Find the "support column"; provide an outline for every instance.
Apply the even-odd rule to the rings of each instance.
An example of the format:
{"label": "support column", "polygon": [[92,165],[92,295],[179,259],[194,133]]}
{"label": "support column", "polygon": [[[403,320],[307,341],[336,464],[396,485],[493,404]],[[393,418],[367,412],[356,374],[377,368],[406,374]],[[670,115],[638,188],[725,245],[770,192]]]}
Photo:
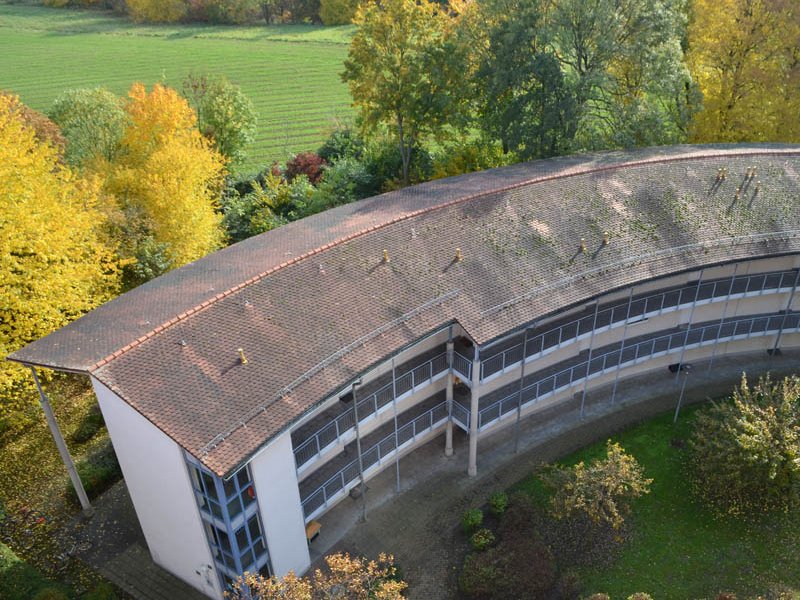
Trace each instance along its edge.
{"label": "support column", "polygon": [[797,288],[800,281],[800,269],[798,269],[794,284],[784,311],[784,315],[777,335],[775,341],[771,354],[774,355],[779,352],[779,347],[786,321],[792,306]]}
{"label": "support column", "polygon": [[[620,343],[620,352],[613,385],[611,399],[611,404],[615,404],[616,393],[620,375],[623,354],[630,318],[630,314],[634,287],[632,286],[629,291],[628,303],[625,324],[623,330],[622,339]],[[612,319],[613,317],[613,311],[612,313]]]}
{"label": "support column", "polygon": [[580,415],[581,419],[583,419],[589,377],[593,351],[593,341],[597,324],[597,318],[600,304],[599,299],[596,301],[592,329],[590,336],[587,364],[581,400]]}
{"label": "support column", "polygon": [[93,510],[87,495],[56,420],[49,401],[42,387],[35,368],[36,367],[30,366],[31,371],[39,394],[41,406],[52,435],[63,462],[66,468],[79,500],[85,516],[92,516]]}
{"label": "support column", "polygon": [[475,345],[475,355],[472,363],[471,384],[471,398],[470,421],[469,446],[469,459],[468,474],[471,478],[477,475],[477,453],[478,431],[480,389],[480,361],[478,348]]}
{"label": "support column", "polygon": [[698,279],[696,293],[691,308],[686,326],[686,332],[678,363],[679,367],[676,373],[676,384],[679,380],[680,374],[684,369],[683,361],[685,356],[686,348],[691,330],[695,309],[698,301],[700,288],[701,287],[704,273],[704,269],[701,269]]}
{"label": "support column", "polygon": [[454,344],[451,338],[447,343],[447,359],[448,371],[446,381],[446,404],[448,416],[448,420],[446,424],[445,437],[445,456],[449,457],[453,455],[453,421],[452,417],[453,397],[454,375],[453,370]]}

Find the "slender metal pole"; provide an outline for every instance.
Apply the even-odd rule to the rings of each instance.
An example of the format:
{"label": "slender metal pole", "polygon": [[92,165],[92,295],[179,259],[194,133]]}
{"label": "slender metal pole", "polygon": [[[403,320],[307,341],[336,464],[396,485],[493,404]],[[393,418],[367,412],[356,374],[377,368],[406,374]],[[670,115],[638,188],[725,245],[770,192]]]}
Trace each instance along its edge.
{"label": "slender metal pole", "polygon": [[471,376],[471,392],[470,415],[469,450],[468,475],[472,477],[477,476],[477,451],[479,420],[480,396],[480,369],[481,365],[479,348],[475,344]]}
{"label": "slender metal pole", "polygon": [[400,458],[397,415],[396,396],[395,357],[392,357],[391,363],[392,375],[392,396],[394,428],[396,464],[396,490],[398,494],[400,491],[400,466],[399,462]]}
{"label": "slender metal pole", "polygon": [[445,456],[449,457],[453,455],[453,399],[454,377],[453,363],[454,359],[454,345],[451,325],[449,329],[448,340],[446,346],[447,374],[446,377],[446,405],[448,417],[445,429]]}
{"label": "slender metal pole", "polygon": [[524,385],[525,371],[527,352],[527,348],[528,334],[532,327],[526,327],[524,334],[523,350],[521,364],[521,370],[518,394],[518,401],[515,428],[515,435],[514,454],[518,453],[519,447],[521,424],[521,415],[522,397]]}
{"label": "slender metal pole", "polygon": [[686,328],[686,332],[678,363],[679,367],[676,373],[676,384],[680,376],[681,368],[683,366],[683,362],[690,333],[694,313],[699,296],[700,289],[704,272],[704,269],[701,269],[697,283],[697,287],[694,299],[691,308]]}
{"label": "slender metal pole", "polygon": [[593,351],[593,340],[597,323],[597,319],[599,308],[599,299],[596,303],[591,334],[590,335],[589,349],[586,372],[582,394],[580,413],[580,418],[583,419],[584,415],[585,402],[587,391],[588,382]]}
{"label": "slender metal pole", "polygon": [[30,367],[40,398],[40,403],[53,438],[77,495],[84,513],[87,517],[93,515],[93,510],[81,480],[56,420],[49,401],[44,391],[37,374],[35,367],[31,366]]}
{"label": "slender metal pole", "polygon": [[686,365],[683,369],[679,369],[679,374],[682,370],[684,373],[684,378],[674,416],[673,423],[676,423],[679,416],[679,412],[681,407],[684,396],[686,384],[688,380],[688,376],[691,369],[691,365]]}
{"label": "slender metal pole", "polygon": [[798,269],[794,284],[787,303],[784,314],[772,351],[773,356],[777,353],[787,318],[792,305],[797,288],[800,281],[800,269]]}
{"label": "slender metal pole", "polygon": [[629,291],[629,295],[627,311],[624,329],[620,346],[619,357],[612,392],[611,404],[615,404],[615,398],[621,369],[622,357],[626,339],[630,316],[630,312],[632,303],[633,287],[631,287]]}
{"label": "slender metal pole", "polygon": [[739,265],[739,263],[735,263],[729,291],[725,301],[722,315],[718,329],[717,336],[712,351],[708,366],[708,371],[710,372],[717,353],[721,331],[723,325],[726,318],[730,300],[733,290]]}
{"label": "slender metal pole", "polygon": [[361,444],[358,411],[358,402],[355,391],[356,386],[362,384],[359,378],[351,384],[351,393],[353,401],[356,436],[357,452],[362,502],[362,509],[360,522],[366,522],[366,488],[363,467],[363,463],[361,449]]}

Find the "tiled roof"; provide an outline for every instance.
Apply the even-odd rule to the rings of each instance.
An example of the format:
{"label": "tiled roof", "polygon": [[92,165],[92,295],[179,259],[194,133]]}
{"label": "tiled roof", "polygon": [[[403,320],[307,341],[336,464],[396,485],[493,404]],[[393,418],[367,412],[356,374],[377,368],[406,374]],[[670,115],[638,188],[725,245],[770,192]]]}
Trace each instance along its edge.
{"label": "tiled roof", "polygon": [[[11,356],[12,360],[60,369],[90,372],[215,472],[227,474],[358,373],[433,330],[456,320],[481,344],[547,314],[633,282],[741,258],[800,252],[800,146],[752,145],[659,148],[545,160],[427,183],[327,211],[239,243],[141,286]],[[747,169],[757,166],[756,177],[745,180]],[[243,348],[248,364],[240,364],[238,349]],[[728,169],[725,180],[716,179],[720,168]],[[458,247],[464,260],[455,260]]]}

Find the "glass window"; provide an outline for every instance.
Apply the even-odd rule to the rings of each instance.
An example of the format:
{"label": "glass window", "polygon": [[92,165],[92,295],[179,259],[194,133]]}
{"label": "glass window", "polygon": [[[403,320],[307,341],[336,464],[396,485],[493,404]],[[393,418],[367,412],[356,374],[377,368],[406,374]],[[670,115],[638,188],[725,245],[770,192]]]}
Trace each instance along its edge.
{"label": "glass window", "polygon": [[271,569],[268,563],[266,563],[259,569],[258,573],[264,577],[267,578],[271,577],[272,575]]}
{"label": "glass window", "polygon": [[242,512],[242,508],[241,503],[238,497],[236,497],[228,503],[227,508],[230,519],[233,519],[237,516]]}
{"label": "glass window", "polygon": [[218,500],[218,496],[214,482],[214,480],[211,475],[205,472],[202,472],[202,477],[205,488],[205,492],[208,497],[214,500]]}
{"label": "glass window", "polygon": [[226,498],[230,498],[236,494],[236,486],[234,480],[227,481],[223,480],[223,487]]}
{"label": "glass window", "polygon": [[241,563],[243,567],[243,570],[248,570],[252,571],[252,566],[255,559],[252,550],[247,549],[241,556]]}
{"label": "glass window", "polygon": [[245,488],[251,481],[249,473],[249,467],[245,467],[247,468],[241,470],[236,476],[238,483],[240,488]]}
{"label": "glass window", "polygon": [[245,528],[242,527],[236,531],[236,540],[239,548],[244,548],[250,545],[246,532]]}

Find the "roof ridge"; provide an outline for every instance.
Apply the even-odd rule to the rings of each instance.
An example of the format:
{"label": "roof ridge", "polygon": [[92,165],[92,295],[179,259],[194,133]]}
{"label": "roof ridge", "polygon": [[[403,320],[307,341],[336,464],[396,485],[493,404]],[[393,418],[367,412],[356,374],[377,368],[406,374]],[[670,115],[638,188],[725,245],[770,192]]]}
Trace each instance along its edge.
{"label": "roof ridge", "polygon": [[402,214],[391,219],[346,235],[290,259],[223,291],[163,323],[131,342],[98,361],[86,371],[92,373],[156,335],[199,312],[220,300],[289,266],[372,232],[414,217],[493,194],[501,193],[538,183],[603,172],[646,165],[706,159],[751,156],[779,156],[800,154],[798,148],[766,148],[762,150],[749,148],[744,152],[729,151],[715,152],[711,149],[695,153],[684,153],[672,156],[659,156],[595,167],[572,170],[569,166],[562,172],[535,177],[504,186],[477,192],[442,203]]}

